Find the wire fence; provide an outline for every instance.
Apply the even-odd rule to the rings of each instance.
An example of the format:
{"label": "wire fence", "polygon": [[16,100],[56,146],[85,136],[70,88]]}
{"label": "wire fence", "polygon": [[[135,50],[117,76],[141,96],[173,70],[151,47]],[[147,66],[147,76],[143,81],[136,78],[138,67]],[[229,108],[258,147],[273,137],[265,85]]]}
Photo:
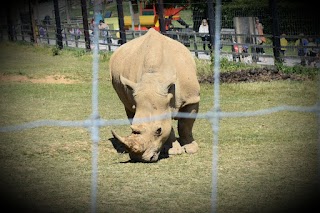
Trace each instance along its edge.
{"label": "wire fence", "polygon": [[[175,117],[190,118],[205,119],[209,120],[212,125],[213,136],[212,157],[212,184],[211,207],[211,212],[213,213],[217,212],[217,202],[218,190],[217,186],[218,180],[218,167],[219,155],[218,151],[219,143],[219,121],[223,118],[258,116],[284,111],[314,113],[318,116],[318,128],[320,125],[320,85],[318,91],[318,101],[315,105],[306,107],[296,106],[279,106],[256,111],[236,112],[224,112],[220,110],[220,49],[221,41],[220,37],[221,23],[221,0],[216,0],[215,15],[215,30],[214,71],[214,89],[213,93],[214,97],[214,107],[205,113],[199,113],[193,116],[182,113],[178,113],[174,115]],[[79,121],[44,120],[36,121],[12,126],[0,127],[0,132],[6,132],[17,131],[45,126],[80,127],[86,128],[90,130],[93,147],[92,152],[91,200],[91,212],[97,212],[97,191],[98,169],[98,160],[99,154],[98,145],[100,138],[99,133],[99,129],[105,126],[122,125],[129,124],[128,120],[117,119],[107,120],[101,118],[99,114],[98,103],[99,56],[99,31],[97,26],[95,26],[93,40],[94,44],[92,70],[92,113],[88,119]],[[170,114],[166,114],[151,118],[155,120],[163,119],[173,116]],[[320,154],[318,152],[318,179],[320,182]],[[318,131],[318,149],[320,151],[320,128]],[[97,4],[93,10],[98,11],[101,10]],[[146,122],[145,119],[141,119],[140,122]],[[150,122],[150,118],[146,119]]]}

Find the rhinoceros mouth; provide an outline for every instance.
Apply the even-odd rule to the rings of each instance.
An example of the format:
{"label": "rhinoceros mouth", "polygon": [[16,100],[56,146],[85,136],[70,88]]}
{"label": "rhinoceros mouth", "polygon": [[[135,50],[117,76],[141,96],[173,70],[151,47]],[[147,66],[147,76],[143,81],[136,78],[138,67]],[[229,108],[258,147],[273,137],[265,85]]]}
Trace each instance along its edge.
{"label": "rhinoceros mouth", "polygon": [[140,155],[133,152],[129,152],[130,159],[134,162],[152,163],[154,163],[158,161],[159,156],[160,152],[154,152],[150,155],[144,155],[146,154]]}
{"label": "rhinoceros mouth", "polygon": [[113,135],[120,143],[124,145],[126,149],[129,153],[130,159],[135,162],[157,162],[160,154],[160,149],[159,151],[152,148],[150,149],[146,149],[146,148],[143,141],[137,140],[140,139],[139,133],[138,135],[134,134],[130,136],[126,137],[122,137],[115,132],[116,131],[111,130]]}

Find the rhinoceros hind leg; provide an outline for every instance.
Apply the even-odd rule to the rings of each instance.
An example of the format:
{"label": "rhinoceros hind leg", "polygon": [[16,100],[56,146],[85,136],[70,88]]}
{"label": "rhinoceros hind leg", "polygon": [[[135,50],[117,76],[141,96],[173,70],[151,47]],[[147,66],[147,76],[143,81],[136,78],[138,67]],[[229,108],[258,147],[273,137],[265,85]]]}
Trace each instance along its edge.
{"label": "rhinoceros hind leg", "polygon": [[179,142],[177,141],[175,135],[174,130],[172,127],[170,135],[163,147],[162,153],[167,156],[172,155],[182,154],[184,151],[181,146]]}

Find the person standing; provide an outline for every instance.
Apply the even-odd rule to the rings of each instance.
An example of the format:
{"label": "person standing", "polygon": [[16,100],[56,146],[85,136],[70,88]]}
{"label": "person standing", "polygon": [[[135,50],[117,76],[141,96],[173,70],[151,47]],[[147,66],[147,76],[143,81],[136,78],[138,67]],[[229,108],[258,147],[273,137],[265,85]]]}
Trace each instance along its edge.
{"label": "person standing", "polygon": [[[262,45],[266,42],[266,38],[264,36],[264,31],[263,33],[264,26],[263,28],[262,22],[261,24],[258,17],[256,17],[255,20],[256,34],[258,35],[256,40],[258,45]],[[260,46],[256,48],[256,53],[260,54],[264,54],[265,52],[263,48],[263,47]]]}
{"label": "person standing", "polygon": [[47,33],[46,29],[42,26],[40,26],[39,30],[39,34],[40,38],[46,37],[46,33]]}
{"label": "person standing", "polygon": [[309,43],[307,39],[305,38],[303,33],[300,33],[299,36],[300,37],[296,40],[295,45],[297,47],[298,55],[299,56],[301,61],[300,62],[301,65],[304,66],[306,65],[306,61],[307,49],[306,47],[308,44]]}
{"label": "person standing", "polygon": [[286,38],[285,39],[286,34],[283,33],[281,36],[280,40],[280,44],[281,48],[280,51],[282,56],[285,56],[286,48],[287,50],[288,42]]}
{"label": "person standing", "polygon": [[316,63],[318,60],[318,58],[319,50],[317,46],[314,38],[310,37],[308,40],[307,49],[308,62],[307,64],[311,67],[315,67]]}
{"label": "person standing", "polygon": [[109,44],[111,41],[111,39],[109,37],[109,32],[108,34],[109,26],[102,20],[100,20],[99,23],[98,27],[101,32],[101,34],[104,40],[104,43],[106,40]]}
{"label": "person standing", "polygon": [[211,52],[211,45],[210,40],[209,27],[208,23],[206,19],[203,19],[201,24],[200,24],[198,32],[200,33],[201,38],[203,42],[203,47],[204,51],[206,48],[206,44],[210,50]]}
{"label": "person standing", "polygon": [[80,36],[81,38],[82,33],[80,29],[79,28],[79,24],[77,24],[77,26],[73,28],[70,29],[69,32],[71,36],[71,40],[74,40],[76,48],[77,47],[78,47]]}

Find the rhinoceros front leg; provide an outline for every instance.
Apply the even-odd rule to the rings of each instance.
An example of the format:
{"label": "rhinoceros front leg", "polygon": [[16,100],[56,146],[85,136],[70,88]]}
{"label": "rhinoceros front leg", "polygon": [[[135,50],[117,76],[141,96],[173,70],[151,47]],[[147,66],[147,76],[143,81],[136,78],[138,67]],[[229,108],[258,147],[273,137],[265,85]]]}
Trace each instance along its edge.
{"label": "rhinoceros front leg", "polygon": [[[197,143],[196,142],[193,137],[192,131],[195,120],[195,118],[178,118],[178,125],[179,141],[182,147],[186,153],[195,153],[197,152],[199,148]],[[188,105],[179,110],[181,111],[179,112],[189,113],[192,115],[196,115],[196,113],[198,113],[199,106],[199,103]]]}
{"label": "rhinoceros front leg", "polygon": [[181,146],[179,142],[176,139],[175,133],[173,128],[172,127],[170,134],[170,135],[163,147],[162,152],[163,155],[168,157],[169,155],[173,155],[182,154],[184,151]]}

